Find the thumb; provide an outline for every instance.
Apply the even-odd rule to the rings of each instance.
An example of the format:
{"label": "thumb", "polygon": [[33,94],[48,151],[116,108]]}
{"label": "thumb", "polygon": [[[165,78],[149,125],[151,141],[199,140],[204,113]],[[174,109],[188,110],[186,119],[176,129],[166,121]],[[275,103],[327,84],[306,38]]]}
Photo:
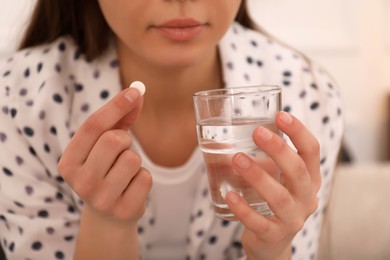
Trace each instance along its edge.
{"label": "thumb", "polygon": [[[120,129],[127,130],[133,125],[138,118],[142,110],[143,104],[143,94],[142,96],[140,92],[139,94],[140,96],[136,101],[135,107],[121,118],[115,125],[114,128]],[[139,92],[139,90],[134,88],[130,88],[123,91],[137,91]]]}

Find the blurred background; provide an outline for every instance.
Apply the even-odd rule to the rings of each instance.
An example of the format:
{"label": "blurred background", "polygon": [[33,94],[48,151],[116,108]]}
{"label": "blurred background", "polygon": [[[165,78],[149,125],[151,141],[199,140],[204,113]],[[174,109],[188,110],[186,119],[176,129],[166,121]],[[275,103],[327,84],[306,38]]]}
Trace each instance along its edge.
{"label": "blurred background", "polygon": [[[345,129],[344,144],[344,157],[351,163],[339,165],[336,169],[336,177],[323,229],[319,259],[323,260],[334,259],[368,259],[372,260],[390,259],[390,222],[387,218],[390,214],[390,190],[390,61],[390,0],[249,0],[250,12],[257,23],[277,38],[301,51],[324,66],[338,82],[344,102]],[[1,0],[0,17],[0,58],[5,57],[15,50],[35,0]]]}
{"label": "blurred background", "polygon": [[339,84],[344,101],[345,131],[345,147],[353,160],[360,162],[390,160],[390,131],[389,126],[390,98],[390,1],[385,0],[257,0],[251,0],[253,17],[272,34],[302,51],[326,67]]}

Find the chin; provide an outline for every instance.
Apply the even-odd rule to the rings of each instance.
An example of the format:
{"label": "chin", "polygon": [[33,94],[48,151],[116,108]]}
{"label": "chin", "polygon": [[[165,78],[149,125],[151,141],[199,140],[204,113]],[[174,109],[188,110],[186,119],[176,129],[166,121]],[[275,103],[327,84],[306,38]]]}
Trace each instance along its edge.
{"label": "chin", "polygon": [[173,69],[183,69],[198,65],[199,63],[199,61],[195,59],[185,58],[180,58],[182,59],[175,57],[177,58],[167,60],[161,64],[162,66],[163,67]]}
{"label": "chin", "polygon": [[179,69],[182,68],[186,68],[202,64],[204,62],[210,59],[210,55],[214,55],[214,52],[206,51],[201,48],[195,48],[191,49],[184,49],[172,51],[161,51],[158,55],[154,56],[158,58],[154,60],[162,66],[169,68],[175,68]]}

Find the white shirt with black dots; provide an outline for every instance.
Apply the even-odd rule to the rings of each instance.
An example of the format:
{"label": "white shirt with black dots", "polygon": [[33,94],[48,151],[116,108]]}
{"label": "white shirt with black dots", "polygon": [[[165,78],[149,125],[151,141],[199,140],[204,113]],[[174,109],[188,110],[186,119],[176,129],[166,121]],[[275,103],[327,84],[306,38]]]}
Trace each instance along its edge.
{"label": "white shirt with black dots", "polygon": [[[83,203],[58,174],[56,167],[59,159],[74,133],[85,119],[121,90],[116,53],[113,45],[98,59],[88,63],[70,38],[62,37],[52,43],[20,51],[0,63],[0,242],[9,259],[72,259]],[[315,259],[323,214],[331,186],[331,182],[343,131],[342,105],[338,87],[326,71],[314,62],[310,62],[297,52],[255,31],[246,29],[234,23],[218,45],[225,86],[230,87],[261,84],[280,85],[283,89],[283,109],[299,118],[319,140],[321,147],[321,172],[323,179],[319,194],[319,208],[307,221],[293,241],[293,259]],[[156,199],[155,192],[171,198],[181,198],[183,191],[179,188],[164,192],[171,183],[162,181],[150,195],[145,213],[139,223],[139,237],[142,259],[156,259],[156,254],[164,253],[164,241],[155,241],[156,237],[169,230],[172,238],[165,249],[170,247],[181,239],[182,250],[176,251],[180,259],[238,259],[244,256],[240,240],[242,229],[239,223],[220,220],[214,216],[208,192],[207,178],[200,153],[195,153],[190,161],[192,172],[187,178],[199,176],[184,196],[192,197],[187,206],[187,213],[173,215],[169,222],[161,214],[161,203],[172,203]],[[172,255],[160,255],[157,259],[165,259]],[[152,174],[161,175],[157,166]],[[173,225],[177,221],[182,228]],[[176,172],[172,170],[172,175],[181,175]]]}

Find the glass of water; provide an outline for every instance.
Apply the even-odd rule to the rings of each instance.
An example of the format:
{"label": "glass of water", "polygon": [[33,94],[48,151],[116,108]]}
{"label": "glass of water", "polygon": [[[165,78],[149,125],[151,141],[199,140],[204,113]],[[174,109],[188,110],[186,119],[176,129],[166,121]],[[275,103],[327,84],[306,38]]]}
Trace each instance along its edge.
{"label": "glass of water", "polygon": [[199,145],[203,155],[207,170],[211,197],[216,215],[222,219],[231,220],[237,220],[225,201],[226,194],[230,191],[238,192],[250,205],[256,211],[264,215],[273,215],[267,204],[248,183],[241,178],[234,170],[232,166],[232,156],[240,151],[251,157],[275,179],[279,180],[279,169],[269,157],[257,147],[253,140],[253,131],[260,126],[265,127],[275,133],[282,135],[275,123],[276,113],[281,110],[282,103],[281,98],[281,88],[277,86],[258,85],[254,86],[208,90],[195,93],[193,96],[197,123],[197,132]]}

